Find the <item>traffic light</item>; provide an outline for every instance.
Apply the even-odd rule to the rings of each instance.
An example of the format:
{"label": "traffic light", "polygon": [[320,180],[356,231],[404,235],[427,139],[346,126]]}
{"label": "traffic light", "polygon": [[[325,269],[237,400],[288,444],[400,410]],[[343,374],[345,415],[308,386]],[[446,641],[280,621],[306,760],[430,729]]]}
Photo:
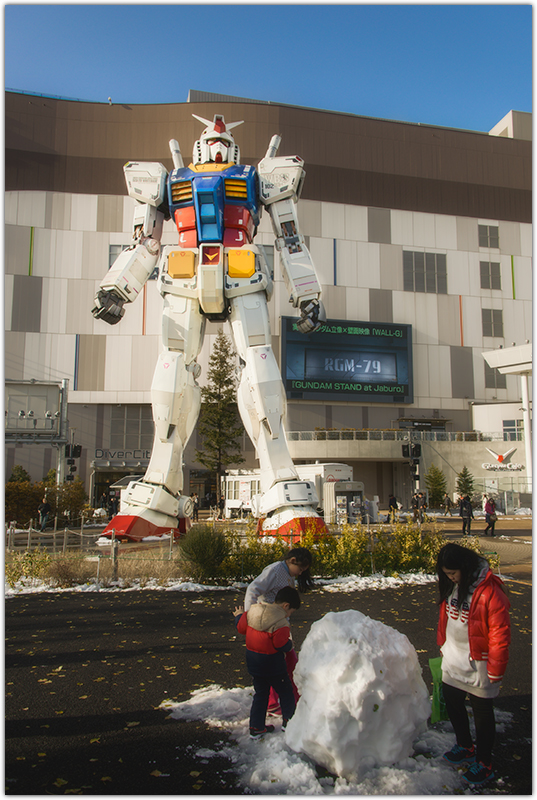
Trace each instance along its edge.
{"label": "traffic light", "polygon": [[82,448],[81,445],[77,444],[72,446],[71,451],[71,456],[74,458],[80,458],[81,456],[81,452]]}
{"label": "traffic light", "polygon": [[65,481],[74,481],[74,475],[70,474],[69,474],[65,476]]}
{"label": "traffic light", "polygon": [[419,459],[421,456],[421,445],[419,444],[412,444],[412,457],[415,459]]}
{"label": "traffic light", "polygon": [[410,445],[408,444],[403,444],[402,447],[402,454],[403,458],[408,459],[410,458]]}
{"label": "traffic light", "polygon": [[65,447],[65,457],[68,458],[71,456],[71,446],[70,444],[66,444]]}

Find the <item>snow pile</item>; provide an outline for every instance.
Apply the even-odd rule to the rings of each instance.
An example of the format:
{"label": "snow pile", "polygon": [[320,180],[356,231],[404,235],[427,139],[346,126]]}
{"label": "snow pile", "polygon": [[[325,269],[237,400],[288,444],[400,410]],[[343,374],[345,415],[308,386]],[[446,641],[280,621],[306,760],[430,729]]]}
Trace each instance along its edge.
{"label": "snow pile", "polygon": [[300,696],[295,714],[288,724],[285,738],[288,746],[297,752],[303,752],[332,773],[347,778],[358,775],[376,765],[389,765],[411,755],[413,742],[425,729],[431,709],[429,693],[423,680],[416,652],[406,636],[390,627],[355,610],[331,612],[313,624],[302,646],[294,677]]}
{"label": "snow pile", "polygon": [[[451,795],[469,793],[464,787],[461,771],[451,768],[442,758],[442,754],[451,748],[455,741],[450,722],[440,722],[422,733],[415,743],[415,754],[389,766],[371,767],[359,780],[325,775],[307,755],[294,752],[285,742],[285,737],[279,719],[268,719],[277,726],[275,733],[260,740],[249,740],[248,719],[253,693],[252,688],[225,689],[215,684],[193,691],[189,700],[178,703],[166,698],[159,708],[169,713],[169,717],[178,720],[202,722],[229,734],[229,739],[220,741],[214,749],[200,748],[195,744],[188,746],[203,765],[210,764],[210,759],[215,756],[226,757],[234,765],[238,779],[238,794],[286,795],[297,796],[354,795]],[[512,722],[512,714],[495,710],[497,730],[501,734]],[[499,777],[500,794],[504,781]],[[473,732],[472,717],[470,723]]]}

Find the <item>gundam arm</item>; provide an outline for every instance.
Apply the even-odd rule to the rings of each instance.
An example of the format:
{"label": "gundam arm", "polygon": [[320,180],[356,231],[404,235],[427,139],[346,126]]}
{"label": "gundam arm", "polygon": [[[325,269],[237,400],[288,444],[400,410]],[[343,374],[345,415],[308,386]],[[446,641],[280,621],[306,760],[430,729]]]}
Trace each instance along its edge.
{"label": "gundam arm", "polygon": [[138,201],[134,210],[133,227],[133,244],[121,252],[109,271],[100,284],[92,314],[97,319],[101,319],[110,324],[117,324],[125,314],[124,304],[132,302],[137,298],[143,286],[153,271],[159,260],[164,213],[161,209],[164,203],[167,172],[161,164],[128,163],[124,168],[129,195]]}
{"label": "gundam arm", "polygon": [[284,281],[289,294],[289,303],[300,310],[301,316],[297,323],[298,329],[304,333],[310,333],[319,329],[325,318],[324,308],[321,302],[321,288],[312,259],[299,228],[296,204],[299,199],[305,175],[302,159],[297,156],[275,157],[279,145],[280,137],[275,135],[272,139],[265,157],[259,164],[258,169],[260,181],[260,199],[269,212],[276,240],[275,245],[280,254]]}

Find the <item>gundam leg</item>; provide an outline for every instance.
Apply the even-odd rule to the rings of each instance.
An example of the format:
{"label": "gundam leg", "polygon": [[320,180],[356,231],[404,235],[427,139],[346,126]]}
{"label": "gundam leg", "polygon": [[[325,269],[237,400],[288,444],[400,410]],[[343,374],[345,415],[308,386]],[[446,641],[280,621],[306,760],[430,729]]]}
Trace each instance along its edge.
{"label": "gundam leg", "polygon": [[317,513],[318,499],[314,483],[300,479],[289,453],[284,427],[286,400],[280,372],[272,349],[266,296],[264,292],[243,295],[232,299],[230,320],[234,346],[240,358],[241,370],[238,392],[238,407],[247,432],[255,446],[260,466],[261,498],[255,515],[263,517],[262,532],[266,534],[292,536],[293,540],[299,539],[303,531],[310,527],[317,532],[326,531],[326,526]]}
{"label": "gundam leg", "polygon": [[151,536],[178,535],[186,530],[193,510],[191,498],[180,495],[183,488],[183,452],[197,422],[201,401],[201,392],[196,380],[201,370],[196,360],[201,349],[205,327],[205,320],[200,311],[198,301],[165,293],[163,315],[163,350],[156,365],[151,392],[155,434],[150,462],[143,479],[129,483],[122,509],[110,522],[103,535],[110,536],[113,528],[117,539],[139,541]]}

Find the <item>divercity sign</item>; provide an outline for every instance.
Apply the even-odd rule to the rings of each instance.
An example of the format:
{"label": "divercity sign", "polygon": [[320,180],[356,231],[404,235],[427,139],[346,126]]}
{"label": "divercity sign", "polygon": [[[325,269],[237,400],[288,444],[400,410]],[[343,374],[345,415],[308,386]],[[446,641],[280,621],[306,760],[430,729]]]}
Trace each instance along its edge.
{"label": "divercity sign", "polygon": [[512,448],[503,454],[499,454],[488,448],[484,448],[496,459],[494,463],[487,462],[482,464],[482,468],[491,471],[519,471],[525,469],[524,465],[517,463],[510,463],[510,457],[516,450],[516,448]]}

